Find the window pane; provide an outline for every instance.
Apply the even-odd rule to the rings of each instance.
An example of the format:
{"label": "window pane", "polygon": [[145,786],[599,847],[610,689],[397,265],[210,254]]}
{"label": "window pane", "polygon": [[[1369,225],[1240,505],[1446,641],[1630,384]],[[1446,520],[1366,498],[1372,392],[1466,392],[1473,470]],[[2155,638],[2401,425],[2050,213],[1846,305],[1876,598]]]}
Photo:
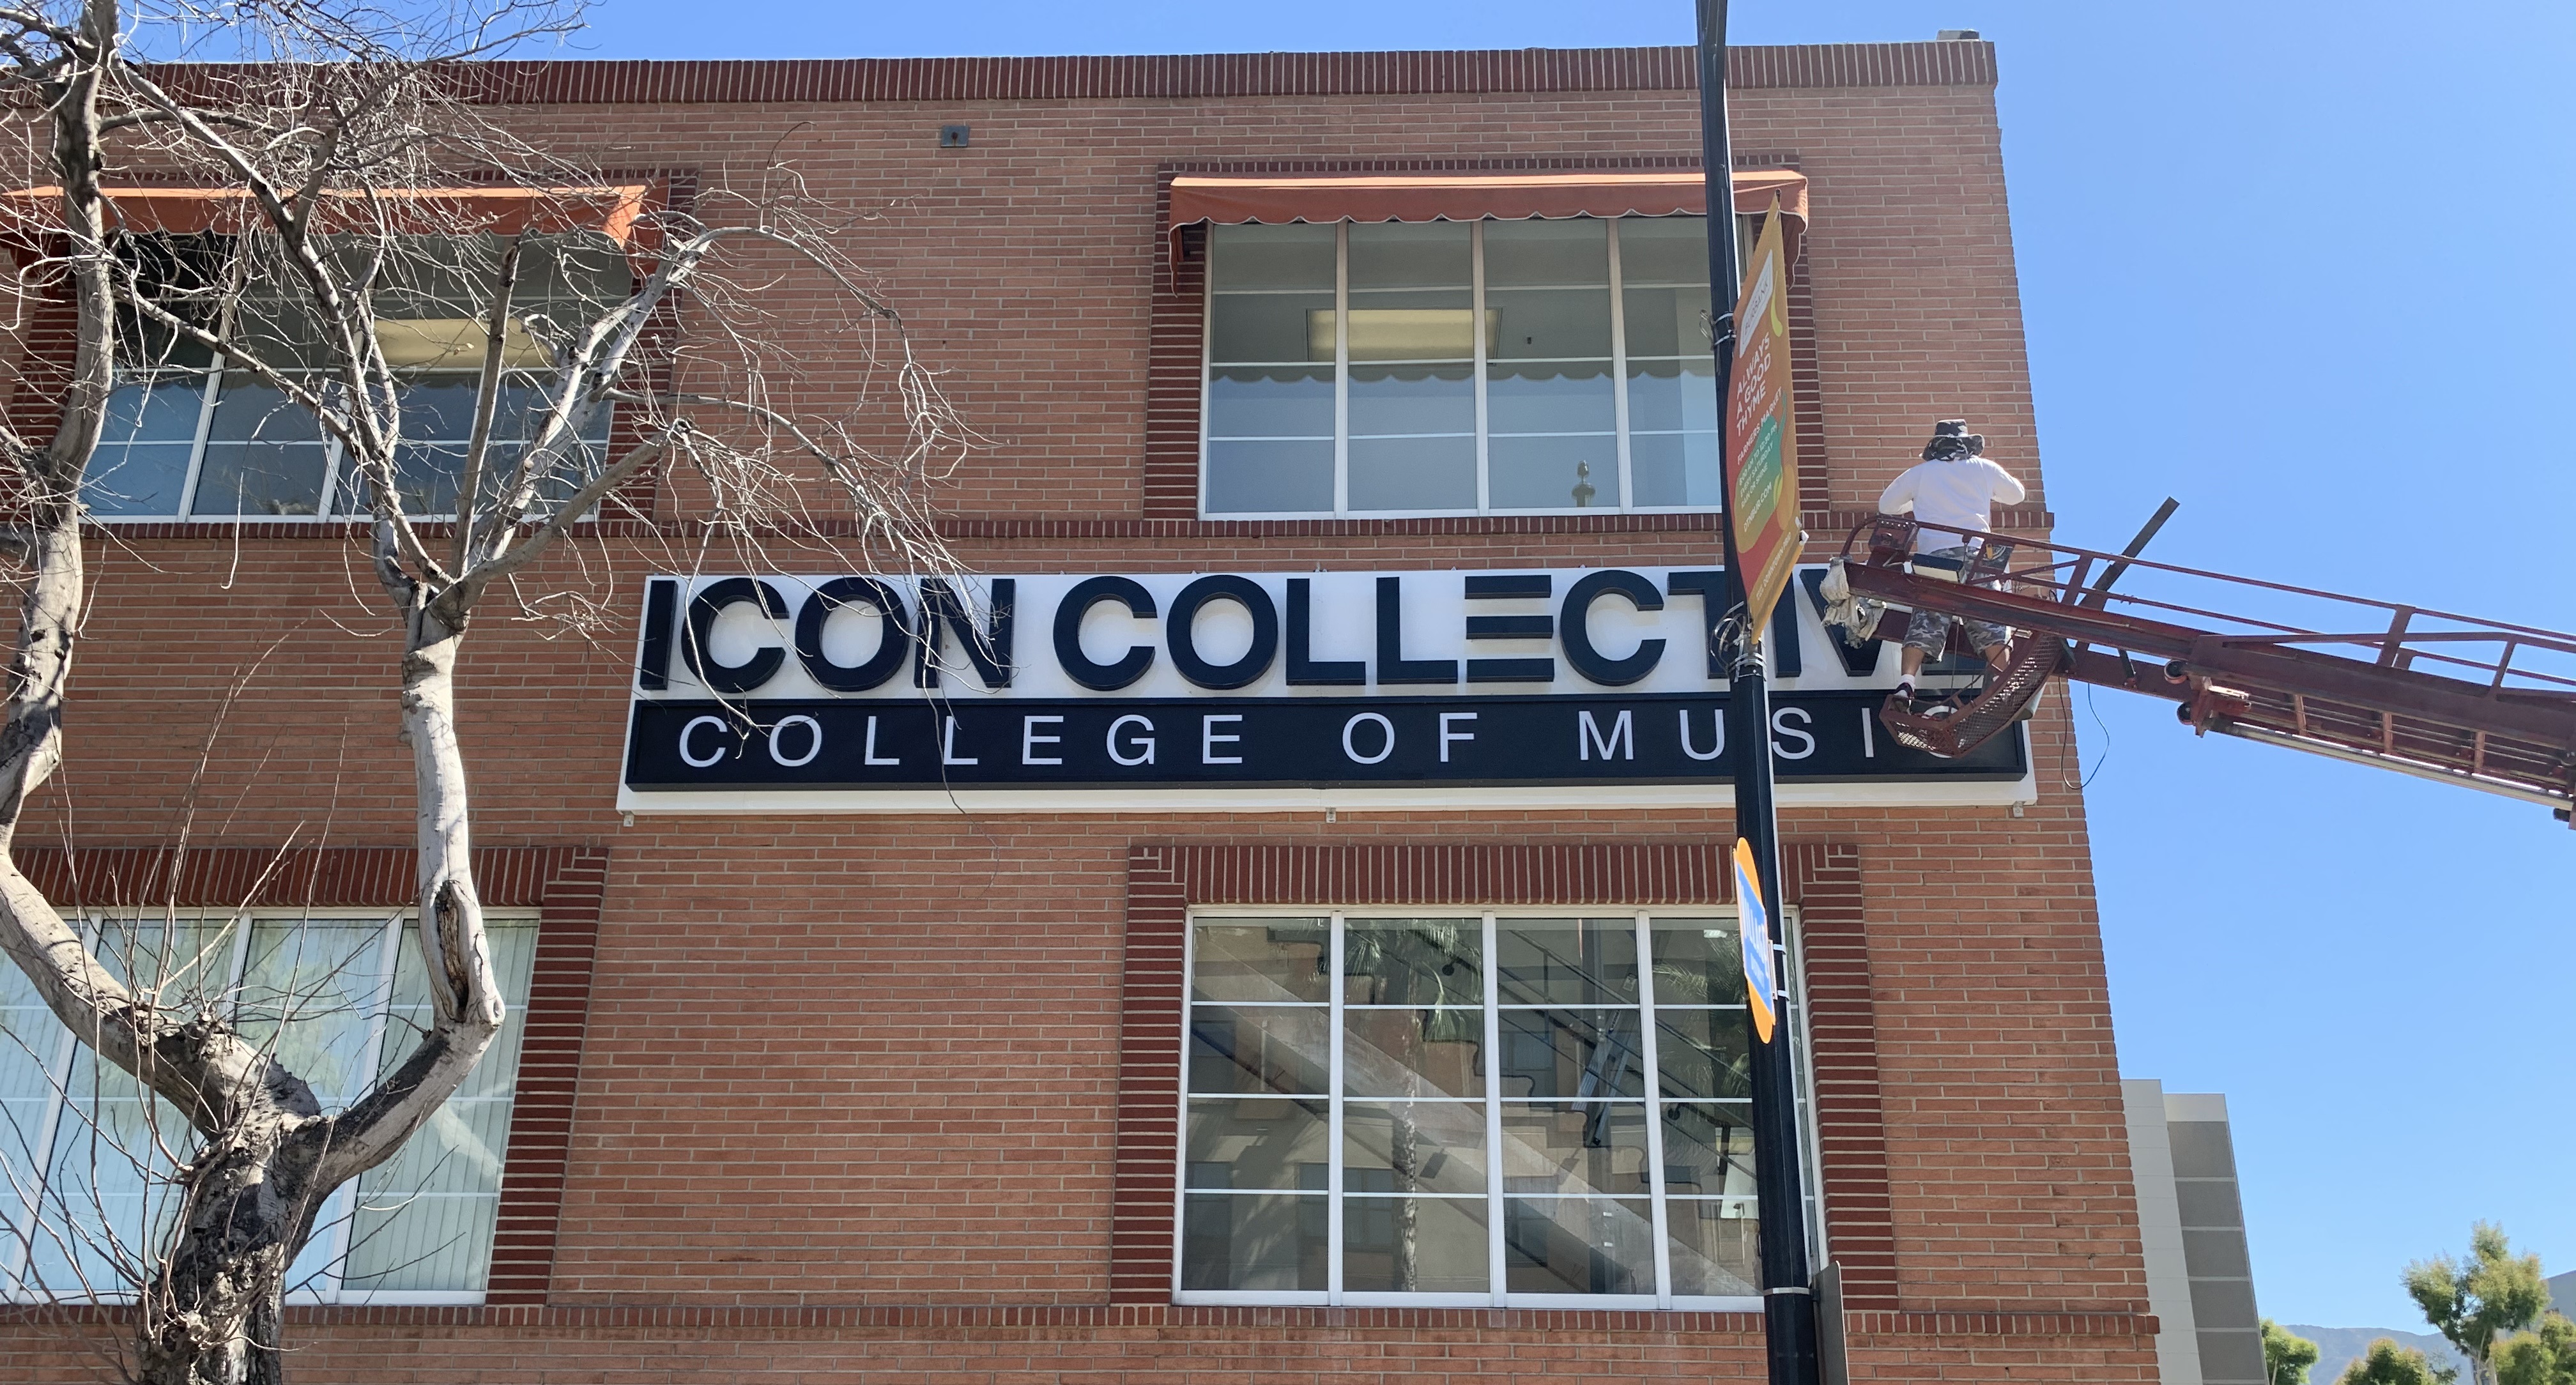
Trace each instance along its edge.
{"label": "window pane", "polygon": [[1650,1203],[1645,1199],[1556,1198],[1512,1199],[1504,1202],[1507,1288],[1512,1293],[1553,1294],[1653,1294],[1655,1281]]}
{"label": "window pane", "polygon": [[176,516],[179,512],[179,501],[189,462],[195,451],[193,443],[121,445],[102,443],[94,452],[84,475],[82,498],[99,516]]}
{"label": "window pane", "polygon": [[354,1098],[368,1074],[362,1071],[373,1012],[379,998],[386,924],[383,920],[284,920],[255,921],[236,1014],[245,1036],[270,1048],[280,1063],[306,1081],[326,1111],[339,1108]]}
{"label": "window pane", "polygon": [[1631,1097],[1643,1096],[1642,1055],[1636,1010],[1503,1010],[1499,1018],[1503,1058],[1501,1095],[1507,1098],[1545,1099]]}
{"label": "window pane", "polygon": [[1323,1002],[1329,997],[1329,974],[1325,951],[1329,944],[1329,920],[1320,918],[1202,921],[1197,926],[1194,942],[1192,997],[1196,999],[1256,1002]]}
{"label": "window pane", "polygon": [[1664,1094],[1668,1097],[1739,1098],[1750,1097],[1750,1018],[1745,1007],[1687,1010],[1657,1009],[1658,1058]]}
{"label": "window pane", "polygon": [[[1443,360],[1471,360],[1475,349],[1471,290],[1463,286],[1452,290],[1380,291],[1352,292],[1349,302],[1348,352],[1352,361]],[[1312,343],[1328,354],[1331,344],[1328,337]]]}
{"label": "window pane", "polygon": [[349,1289],[474,1291],[485,1287],[511,1108],[508,1098],[453,1099],[439,1109],[393,1160],[364,1176],[352,1224],[345,1276]]}
{"label": "window pane", "polygon": [[1707,288],[1637,287],[1632,277],[1625,281],[1623,312],[1626,354],[1631,358],[1679,357],[1713,364],[1713,348],[1708,333],[1711,296]]}
{"label": "window pane", "polygon": [[177,1211],[177,1194],[166,1179],[175,1162],[193,1154],[196,1136],[184,1118],[164,1101],[147,1095],[133,1078],[82,1048],[76,1054],[68,1087],[70,1099],[61,1116],[49,1160],[29,1262],[29,1278],[48,1293],[75,1297],[128,1291]]}
{"label": "window pane", "polygon": [[1646,1104],[1638,1101],[1604,1102],[1502,1103],[1504,1190],[1517,1194],[1647,1194],[1650,1190]]}
{"label": "window pane", "polygon": [[1485,278],[1488,289],[1521,285],[1608,286],[1607,222],[1592,217],[1556,220],[1487,221],[1484,227]]}
{"label": "window pane", "polygon": [[[1349,426],[1354,436],[1385,435],[1462,434],[1471,437],[1476,427],[1472,363],[1451,365],[1353,366],[1349,377]],[[1330,379],[1325,380],[1325,433],[1330,434]]]}
{"label": "window pane", "polygon": [[240,373],[225,376],[209,430],[209,438],[191,509],[198,514],[311,515],[318,512],[327,460],[318,424],[310,412],[288,401],[282,392]]}
{"label": "window pane", "polygon": [[1211,438],[1260,437],[1307,437],[1331,439],[1335,425],[1334,379],[1331,367],[1235,367],[1212,368],[1208,387],[1208,433]]}
{"label": "window pane", "polygon": [[[503,1028],[465,1083],[393,1160],[360,1178],[343,1280],[350,1289],[480,1291],[486,1281],[538,931],[533,921],[487,921],[486,941],[507,1011]],[[416,923],[407,923],[398,944],[392,1000],[378,1056],[378,1073],[389,1072],[407,1058],[432,1017]]]}
{"label": "window pane", "polygon": [[1488,1292],[1491,1280],[1486,1205],[1482,1198],[1464,1199],[1352,1196],[1343,1203],[1343,1281],[1346,1292]]}
{"label": "window pane", "polygon": [[1346,1188],[1354,1192],[1483,1194],[1486,1190],[1485,1109],[1482,1103],[1417,1101],[1378,1103],[1352,1101],[1345,1104],[1343,1156]]}
{"label": "window pane", "polygon": [[1698,431],[1713,432],[1717,425],[1717,403],[1713,357],[1698,357],[1685,360],[1632,361],[1629,370],[1629,416],[1632,429],[1645,432]]}
{"label": "window pane", "polygon": [[1639,997],[1635,919],[1613,917],[1585,919],[1504,918],[1497,922],[1497,971],[1503,1005],[1591,1005],[1632,1003]]}
{"label": "window pane", "polygon": [[[461,484],[466,449],[462,446],[437,446],[407,442],[397,447],[395,457],[396,485],[404,511],[413,515],[454,513],[457,487]],[[363,512],[369,508],[364,495],[352,495],[347,502],[348,512]],[[487,467],[494,464],[493,454],[505,451],[498,447],[487,450]],[[353,475],[341,489],[345,495],[357,482]],[[509,449],[503,465],[514,463],[516,449]],[[493,493],[493,486],[480,487],[487,496]]]}
{"label": "window pane", "polygon": [[1212,286],[1219,290],[1319,288],[1329,294],[1335,282],[1335,226],[1298,224],[1281,226],[1225,225],[1210,227],[1210,274]]}
{"label": "window pane", "polygon": [[1332,361],[1334,296],[1328,291],[1320,294],[1217,294],[1212,305],[1210,360],[1218,364]]}
{"label": "window pane", "polygon": [[1481,1096],[1484,1091],[1482,1008],[1402,1009],[1353,1009],[1345,1010],[1344,1082],[1346,1094],[1357,1096]]}
{"label": "window pane", "polygon": [[1354,1005],[1451,1005],[1479,1003],[1482,996],[1482,920],[1474,917],[1350,918],[1345,920],[1344,953],[1345,1002]]}
{"label": "window pane", "polygon": [[1323,1095],[1327,1084],[1326,1012],[1319,1008],[1249,1008],[1201,1004],[1190,1007],[1189,1089],[1192,1093]]}
{"label": "window pane", "polygon": [[1656,1001],[1661,1005],[1746,1004],[1747,996],[1741,966],[1740,938],[1735,923],[1729,919],[1679,920],[1658,918],[1650,923],[1650,944],[1654,957]]}
{"label": "window pane", "polygon": [[[55,1101],[53,1065],[70,1037],[17,966],[0,964],[0,1227],[10,1230],[10,1242],[0,1242],[0,1271],[5,1269],[24,1219],[23,1192],[33,1188],[40,1173],[45,1121]],[[10,1288],[4,1276],[0,1276],[0,1289]]]}
{"label": "window pane", "polygon": [[438,442],[462,443],[470,440],[476,401],[479,395],[478,381],[471,375],[438,375],[415,379],[401,388],[398,395],[400,435],[408,441],[425,443]]}
{"label": "window pane", "polygon": [[85,473],[84,500],[101,515],[178,515],[180,490],[195,449],[206,381],[202,375],[174,375],[120,384],[111,394],[101,438]]}
{"label": "window pane", "polygon": [[1492,505],[1498,509],[1616,509],[1621,503],[1615,436],[1605,434],[1558,437],[1494,437],[1488,442],[1489,492]]}
{"label": "window pane", "polygon": [[1673,1291],[1676,1295],[1749,1296],[1758,1295],[1758,1223],[1751,1200],[1723,1201],[1674,1198],[1666,1203]]}
{"label": "window pane", "polygon": [[1721,1196],[1750,1198],[1755,1194],[1753,1128],[1749,1102],[1667,1102],[1663,1108],[1666,1193],[1672,1196]]}
{"label": "window pane", "polygon": [[1334,445],[1329,441],[1301,442],[1212,442],[1208,445],[1206,509],[1212,514],[1300,513],[1327,512],[1334,510]]}
{"label": "window pane", "polygon": [[1494,317],[1494,359],[1607,358],[1612,354],[1610,301],[1606,288],[1505,290],[1492,287],[1490,277],[1485,306]]}
{"label": "window pane", "polygon": [[1432,509],[1475,509],[1477,502],[1474,438],[1356,439],[1349,444],[1349,506],[1354,512]]}
{"label": "window pane", "polygon": [[[1488,426],[1495,433],[1611,433],[1616,425],[1615,391],[1608,361],[1498,365],[1489,369]],[[1596,461],[1605,456],[1615,464],[1616,448],[1604,439],[1593,456]]]}
{"label": "window pane", "polygon": [[1349,231],[1349,287],[1354,290],[1435,286],[1466,287],[1472,282],[1471,225],[1461,222],[1408,223],[1354,224]]}
{"label": "window pane", "polygon": [[1327,1103],[1319,1100],[1240,1099],[1222,1098],[1189,1100],[1184,1187],[1206,1190],[1236,1189],[1325,1190],[1329,1175]]}
{"label": "window pane", "polygon": [[1622,276],[1624,284],[1704,284],[1708,283],[1710,267],[1706,237],[1706,218],[1697,216],[1621,218],[1618,226]]}
{"label": "window pane", "polygon": [[1185,1290],[1286,1291],[1321,1292],[1327,1288],[1328,1201],[1325,1196],[1198,1194],[1184,1195],[1181,1287]]}
{"label": "window pane", "polygon": [[1688,506],[1715,510],[1722,506],[1721,479],[1717,456],[1717,437],[1715,432],[1636,434],[1631,437],[1631,473],[1638,506]]}

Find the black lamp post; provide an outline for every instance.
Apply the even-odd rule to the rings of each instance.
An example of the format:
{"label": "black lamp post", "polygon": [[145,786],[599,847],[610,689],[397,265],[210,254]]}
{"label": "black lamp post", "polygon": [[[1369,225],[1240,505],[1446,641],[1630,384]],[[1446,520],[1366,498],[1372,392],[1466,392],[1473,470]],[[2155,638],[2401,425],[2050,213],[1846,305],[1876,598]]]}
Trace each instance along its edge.
{"label": "black lamp post", "polygon": [[[1808,1260],[1789,1015],[1784,1013],[1769,1042],[1750,1038],[1760,1267],[1770,1385],[1818,1385],[1817,1318]],[[1763,909],[1784,941],[1769,702],[1759,633],[1746,624],[1746,592],[1732,527],[1733,501],[1730,477],[1720,534],[1727,577],[1713,638],[1723,640],[1730,673],[1727,713],[1736,831],[1748,844],[1759,874]],[[1738,265],[1726,96],[1726,0],[1698,0],[1698,67],[1701,96],[1721,468],[1730,456],[1731,383],[1736,344],[1734,309],[1742,275]],[[1789,976],[1786,965],[1775,965],[1775,974]]]}

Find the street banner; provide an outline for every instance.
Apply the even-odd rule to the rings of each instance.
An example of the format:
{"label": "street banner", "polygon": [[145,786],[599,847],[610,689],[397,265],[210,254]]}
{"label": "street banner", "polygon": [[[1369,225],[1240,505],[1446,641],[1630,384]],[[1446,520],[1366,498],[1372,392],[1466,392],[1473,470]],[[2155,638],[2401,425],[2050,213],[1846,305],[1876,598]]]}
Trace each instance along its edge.
{"label": "street banner", "polygon": [[1773,961],[1773,946],[1757,868],[1749,842],[1739,837],[1733,852],[1736,900],[1740,925],[1741,953],[1754,1030],[1761,1042],[1768,1044],[1772,1039],[1776,1022],[1774,1008],[1777,987]]}
{"label": "street banner", "polygon": [[1789,336],[1786,313],[1786,265],[1781,213],[1776,198],[1764,221],[1736,309],[1737,349],[1733,365],[1725,474],[1727,510],[1744,579],[1749,630],[1765,630],[1799,557],[1804,535],[1799,522]]}

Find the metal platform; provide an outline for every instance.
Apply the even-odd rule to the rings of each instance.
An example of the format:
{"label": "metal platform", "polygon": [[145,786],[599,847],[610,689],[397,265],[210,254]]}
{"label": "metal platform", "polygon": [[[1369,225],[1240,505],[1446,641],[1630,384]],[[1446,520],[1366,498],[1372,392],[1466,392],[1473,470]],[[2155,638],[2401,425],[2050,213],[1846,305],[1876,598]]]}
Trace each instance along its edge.
{"label": "metal platform", "polygon": [[[1938,718],[1891,705],[1880,720],[1909,743],[1946,757],[1961,754],[2007,727],[2050,676],[2173,698],[2181,720],[2194,727],[2376,766],[2548,805],[2565,819],[2576,802],[2576,635],[2147,561],[2134,556],[1976,534],[1980,555],[1960,581],[1918,575],[1910,564],[1915,525],[1909,516],[1882,516],[1855,529],[1844,547],[1844,574],[1854,593],[1909,610],[1923,609],[2012,627],[2017,632],[2012,667],[1977,698]],[[2134,569],[2153,582],[2147,595],[2114,590],[2112,584]],[[1901,640],[1905,611],[1889,611],[1871,635]]]}

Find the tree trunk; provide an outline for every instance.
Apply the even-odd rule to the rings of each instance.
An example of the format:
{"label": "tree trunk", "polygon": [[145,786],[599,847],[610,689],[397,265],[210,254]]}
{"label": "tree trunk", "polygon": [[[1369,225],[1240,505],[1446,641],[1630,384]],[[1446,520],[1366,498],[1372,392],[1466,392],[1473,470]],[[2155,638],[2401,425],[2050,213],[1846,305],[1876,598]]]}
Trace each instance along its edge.
{"label": "tree trunk", "polygon": [[[316,1212],[331,1191],[317,1179],[322,1120],[272,1106],[247,1119],[201,1150],[176,1176],[182,1204],[169,1249],[142,1297],[134,1376],[136,1385],[279,1385],[283,1380],[282,1301],[291,1264],[310,1236]],[[297,1084],[294,1091],[308,1107],[312,1097]]]}

